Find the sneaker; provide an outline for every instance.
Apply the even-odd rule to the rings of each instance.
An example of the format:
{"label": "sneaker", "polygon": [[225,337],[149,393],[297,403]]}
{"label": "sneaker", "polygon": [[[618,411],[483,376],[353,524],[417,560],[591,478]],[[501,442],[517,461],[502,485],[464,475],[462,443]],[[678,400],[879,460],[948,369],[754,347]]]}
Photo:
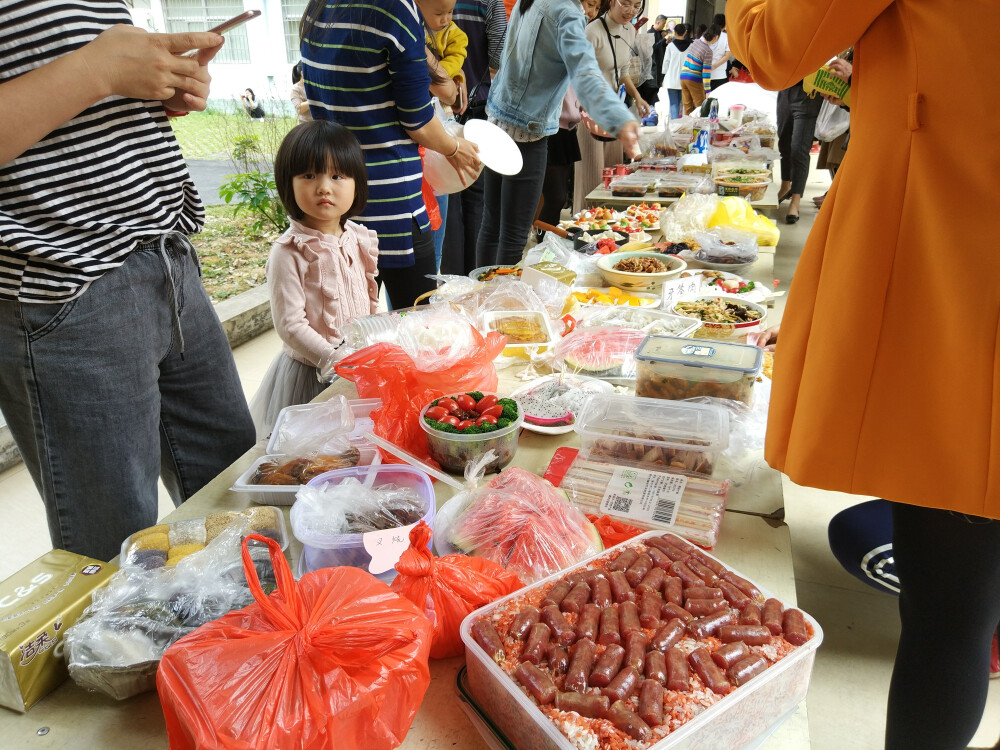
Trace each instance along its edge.
{"label": "sneaker", "polygon": [[990,672],[990,679],[995,679],[1000,678],[1000,648],[998,648],[998,639],[997,634],[995,631],[991,645]]}

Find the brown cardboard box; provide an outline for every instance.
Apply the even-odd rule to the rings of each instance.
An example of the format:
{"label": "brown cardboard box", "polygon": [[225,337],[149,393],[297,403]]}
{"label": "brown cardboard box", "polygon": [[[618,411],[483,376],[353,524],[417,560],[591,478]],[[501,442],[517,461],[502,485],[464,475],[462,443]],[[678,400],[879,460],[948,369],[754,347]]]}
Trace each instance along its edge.
{"label": "brown cardboard box", "polygon": [[75,622],[90,603],[94,591],[105,584],[117,568],[109,563],[85,557],[63,550],[51,550],[0,584],[0,705],[23,713],[67,678],[67,670],[63,654],[62,634]]}

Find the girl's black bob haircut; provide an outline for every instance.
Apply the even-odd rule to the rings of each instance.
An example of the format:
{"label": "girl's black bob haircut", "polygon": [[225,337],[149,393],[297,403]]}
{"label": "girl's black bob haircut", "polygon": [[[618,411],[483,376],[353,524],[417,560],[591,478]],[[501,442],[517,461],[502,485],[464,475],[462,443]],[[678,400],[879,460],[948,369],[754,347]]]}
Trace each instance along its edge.
{"label": "girl's black bob haircut", "polygon": [[332,121],[315,120],[297,125],[288,132],[278,149],[274,163],[275,181],[279,197],[288,215],[299,222],[305,217],[294,198],[293,178],[298,175],[331,170],[355,180],[355,200],[341,220],[342,227],[346,220],[359,214],[364,210],[368,197],[367,174],[361,147],[355,136],[343,126]]}

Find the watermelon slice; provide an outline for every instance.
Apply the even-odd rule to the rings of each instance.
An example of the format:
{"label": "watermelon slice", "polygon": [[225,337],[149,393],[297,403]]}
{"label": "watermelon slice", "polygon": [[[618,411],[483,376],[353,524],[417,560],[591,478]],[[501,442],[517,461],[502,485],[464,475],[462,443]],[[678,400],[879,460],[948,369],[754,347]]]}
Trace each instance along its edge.
{"label": "watermelon slice", "polygon": [[635,353],[646,336],[644,332],[633,329],[617,327],[602,327],[598,326],[577,330],[567,336],[558,344],[554,353],[573,372],[597,378],[633,378],[635,374]]}

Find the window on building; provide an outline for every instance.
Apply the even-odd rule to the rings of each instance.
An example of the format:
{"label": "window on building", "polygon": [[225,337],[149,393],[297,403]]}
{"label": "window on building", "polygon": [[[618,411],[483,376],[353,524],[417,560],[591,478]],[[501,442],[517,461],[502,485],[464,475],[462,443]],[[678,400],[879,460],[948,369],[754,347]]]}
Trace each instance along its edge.
{"label": "window on building", "polygon": [[[211,0],[163,0],[163,11],[167,32],[205,31],[244,11],[243,3],[239,1]],[[251,62],[248,39],[245,26],[239,26],[225,33],[226,43],[214,59],[214,63],[247,63]]]}
{"label": "window on building", "polygon": [[282,0],[281,5],[282,9],[287,63],[296,63],[300,58],[300,48],[299,27],[300,21],[307,7],[307,0]]}

